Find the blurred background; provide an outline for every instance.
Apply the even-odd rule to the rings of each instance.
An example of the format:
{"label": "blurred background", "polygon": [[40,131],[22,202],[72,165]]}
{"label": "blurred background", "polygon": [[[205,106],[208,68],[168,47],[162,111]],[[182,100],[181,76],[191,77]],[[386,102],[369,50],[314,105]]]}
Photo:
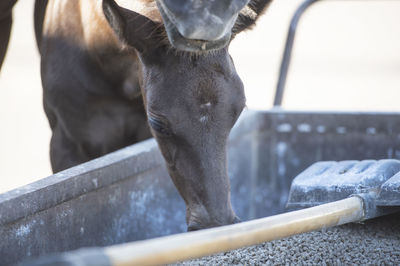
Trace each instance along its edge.
{"label": "blurred background", "polygon": [[[400,1],[381,0],[373,1],[341,1],[327,0],[316,4],[306,13],[300,23],[296,39],[282,107],[289,110],[358,111],[371,111],[394,112],[400,111]],[[34,38],[33,25],[33,0],[19,0],[14,9],[14,23],[8,52],[0,76],[0,193],[51,175],[49,155],[50,130],[42,106],[42,94],[40,77],[39,58]],[[241,34],[232,42],[230,50],[238,72],[244,82],[248,109],[271,109],[284,43],[291,16],[302,0],[275,0],[267,12],[259,21],[255,29]]]}

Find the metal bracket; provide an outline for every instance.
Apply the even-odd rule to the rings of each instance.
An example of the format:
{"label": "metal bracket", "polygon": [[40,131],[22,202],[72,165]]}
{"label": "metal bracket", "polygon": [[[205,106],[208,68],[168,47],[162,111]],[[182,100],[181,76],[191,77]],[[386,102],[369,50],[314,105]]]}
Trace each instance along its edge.
{"label": "metal bracket", "polygon": [[293,45],[296,31],[299,20],[305,11],[313,4],[320,0],[305,0],[298,8],[292,18],[287,36],[286,42],[280,69],[279,78],[276,90],[274,101],[274,107],[278,107],[281,106],[288,70],[290,63]]}

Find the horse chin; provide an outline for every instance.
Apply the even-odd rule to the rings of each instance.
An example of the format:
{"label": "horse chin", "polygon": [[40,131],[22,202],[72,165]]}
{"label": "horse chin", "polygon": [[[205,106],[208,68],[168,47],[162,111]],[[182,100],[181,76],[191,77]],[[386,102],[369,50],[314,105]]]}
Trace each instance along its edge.
{"label": "horse chin", "polygon": [[169,41],[172,46],[178,50],[182,51],[191,52],[204,52],[208,51],[217,50],[225,47],[228,45],[231,38],[231,31],[227,32],[223,37],[216,40],[206,40],[192,39],[186,38],[179,32],[177,28],[166,13],[163,8],[161,4],[157,0],[157,5],[163,20],[167,35]]}
{"label": "horse chin", "polygon": [[220,39],[216,41],[209,41],[190,39],[184,37],[175,29],[167,31],[168,38],[172,46],[178,50],[189,52],[203,52],[221,49],[227,46],[230,40],[230,33]]}

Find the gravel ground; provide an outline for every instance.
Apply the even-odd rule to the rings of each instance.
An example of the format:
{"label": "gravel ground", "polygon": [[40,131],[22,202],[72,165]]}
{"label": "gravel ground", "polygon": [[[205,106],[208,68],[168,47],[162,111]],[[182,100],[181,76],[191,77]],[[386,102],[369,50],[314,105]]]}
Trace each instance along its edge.
{"label": "gravel ground", "polygon": [[194,260],[183,262],[175,265],[400,265],[400,213],[383,217],[367,221],[362,224],[349,224],[320,231],[312,232],[299,235],[258,245],[219,254]]}

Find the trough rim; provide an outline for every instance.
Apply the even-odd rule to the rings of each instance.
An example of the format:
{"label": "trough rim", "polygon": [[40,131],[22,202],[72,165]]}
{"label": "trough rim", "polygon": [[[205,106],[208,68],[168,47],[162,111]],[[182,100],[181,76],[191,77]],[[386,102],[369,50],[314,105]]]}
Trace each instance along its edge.
{"label": "trough rim", "polygon": [[[80,196],[105,187],[130,177],[147,171],[152,168],[161,166],[163,163],[161,155],[154,139],[148,139],[113,152],[79,165],[75,166],[13,190],[0,194],[0,226],[16,221],[38,212],[43,211]],[[134,165],[129,161],[136,160],[139,155],[147,163]],[[48,196],[54,189],[60,193],[54,194],[53,200],[49,200]],[[127,166],[125,171],[113,171],[116,167],[121,168],[122,165]],[[86,186],[76,187],[81,184]],[[71,190],[72,187],[76,188]]]}
{"label": "trough rim", "polygon": [[[0,194],[0,226],[14,222],[38,212],[46,210],[77,197],[111,185],[125,179],[129,178],[147,171],[155,167],[159,167],[165,165],[155,140],[152,138],[147,140],[134,144],[100,157],[82,164],[73,167],[26,185],[4,193]],[[281,108],[274,108],[267,110],[245,110],[231,132],[229,142],[238,137],[242,137],[248,132],[256,131],[273,130],[274,127],[264,122],[262,124],[258,118],[269,114],[272,116],[278,116],[278,119],[271,121],[273,124],[280,123],[280,120],[285,120],[285,115],[323,115],[342,116],[346,115],[387,116],[399,116],[400,112],[375,112],[353,111],[318,111],[296,110],[285,110]],[[54,189],[62,191],[52,199],[54,200],[49,200],[48,195]],[[133,160],[138,161],[138,155],[142,163],[138,164],[128,163]],[[120,169],[126,166],[124,171],[112,171],[116,168]],[[84,184],[85,186],[77,188],[76,184]],[[76,189],[70,190],[71,186]]]}

